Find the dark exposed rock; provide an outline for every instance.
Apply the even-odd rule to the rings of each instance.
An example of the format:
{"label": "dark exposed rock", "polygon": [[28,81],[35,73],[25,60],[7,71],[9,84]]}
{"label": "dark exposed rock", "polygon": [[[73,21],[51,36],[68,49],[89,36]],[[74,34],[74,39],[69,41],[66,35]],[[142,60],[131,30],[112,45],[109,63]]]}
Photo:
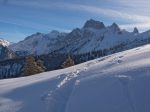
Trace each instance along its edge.
{"label": "dark exposed rock", "polygon": [[133,31],[133,33],[138,34],[139,32],[137,28],[135,27]]}
{"label": "dark exposed rock", "polygon": [[96,21],[92,19],[91,19],[87,21],[83,27],[84,29],[87,28],[100,29],[106,28],[105,27],[105,26],[103,22]]}

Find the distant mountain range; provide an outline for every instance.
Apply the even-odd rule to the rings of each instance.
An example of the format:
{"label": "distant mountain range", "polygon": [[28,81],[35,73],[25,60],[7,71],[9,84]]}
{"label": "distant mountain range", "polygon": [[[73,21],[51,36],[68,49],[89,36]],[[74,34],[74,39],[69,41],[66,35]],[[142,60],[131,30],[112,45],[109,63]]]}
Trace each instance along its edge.
{"label": "distant mountain range", "polygon": [[56,31],[53,31],[47,34],[39,33],[34,34],[25,38],[24,40],[17,43],[10,44],[9,42],[2,39],[0,41],[0,78],[11,77],[18,77],[20,73],[21,75],[21,70],[24,65],[25,61],[24,57],[28,55],[34,55],[36,59],[37,58],[38,58],[43,61],[47,69],[47,71],[61,68],[61,65],[65,60],[68,55],[71,55],[75,62],[75,64],[77,64],[93,59],[111,54],[129,49],[133,48],[150,43],[150,31],[142,32],[144,33],[139,33],[138,29],[134,28],[132,32],[129,32],[124,29],[120,29],[120,27],[115,23],[109,26],[104,25],[104,23],[91,19],[87,21],[86,22],[82,28],[76,28],[69,33],[60,32]]}
{"label": "distant mountain range", "polygon": [[120,29],[118,25],[115,23],[109,26],[105,26],[103,22],[96,21],[96,20],[91,19],[87,21],[86,21],[82,28],[76,28],[69,33],[59,32],[54,30],[47,34],[39,33],[39,32],[27,37],[23,40],[17,43],[15,43],[11,44],[11,43],[3,39],[0,39],[0,46],[1,44],[0,55],[1,59],[0,60],[8,59],[17,56],[24,56],[32,54],[33,55],[39,55],[48,54],[54,52],[64,53],[69,54],[81,54],[90,52],[95,51],[107,49],[111,49],[117,46],[124,45],[124,48],[121,49],[123,50],[131,48],[148,43],[150,39],[150,31],[147,31],[143,33],[139,33],[138,29],[134,28],[133,32],[129,32],[124,29]]}
{"label": "distant mountain range", "polygon": [[134,28],[133,32],[129,32],[123,29],[123,30],[119,28],[119,26],[115,23],[109,26],[105,26],[103,22],[96,21],[92,19],[91,19],[86,22],[82,28],[76,28],[69,33],[61,33],[57,31],[53,31],[47,34],[39,33],[34,34],[17,43],[13,44],[12,44],[8,47],[15,52],[20,55],[26,55],[31,54],[38,55],[47,54],[53,52],[59,52],[64,53],[77,54],[89,52],[98,50],[109,49],[118,45],[122,44],[126,44],[130,43],[131,44],[135,44],[134,41],[139,40],[150,39],[150,31],[145,32],[143,33],[139,33],[137,28]]}

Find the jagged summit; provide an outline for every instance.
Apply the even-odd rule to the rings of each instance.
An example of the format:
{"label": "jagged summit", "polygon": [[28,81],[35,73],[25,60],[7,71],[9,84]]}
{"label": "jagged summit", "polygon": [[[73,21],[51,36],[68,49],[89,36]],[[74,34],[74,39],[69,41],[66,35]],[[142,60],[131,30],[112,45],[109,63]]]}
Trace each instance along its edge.
{"label": "jagged summit", "polygon": [[28,40],[34,37],[37,37],[45,35],[39,32],[38,32],[34,34],[32,34],[32,35],[25,38],[24,40]]}
{"label": "jagged summit", "polygon": [[56,30],[52,30],[50,33],[46,34],[45,35],[44,37],[50,38],[48,37],[55,38],[59,35],[60,35],[60,32]]}
{"label": "jagged summit", "polygon": [[118,31],[120,31],[120,29],[118,25],[119,24],[114,23],[110,26],[113,30]]}
{"label": "jagged summit", "polygon": [[137,34],[138,33],[140,32],[138,30],[136,26],[133,31],[133,33]]}
{"label": "jagged summit", "polygon": [[74,35],[82,33],[80,32],[82,31],[78,28],[76,28],[72,30],[73,31],[68,34],[70,35]]}
{"label": "jagged summit", "polygon": [[96,20],[91,19],[89,20],[84,24],[83,28],[90,28],[97,29],[101,29],[105,28],[105,26],[103,22],[96,21]]}

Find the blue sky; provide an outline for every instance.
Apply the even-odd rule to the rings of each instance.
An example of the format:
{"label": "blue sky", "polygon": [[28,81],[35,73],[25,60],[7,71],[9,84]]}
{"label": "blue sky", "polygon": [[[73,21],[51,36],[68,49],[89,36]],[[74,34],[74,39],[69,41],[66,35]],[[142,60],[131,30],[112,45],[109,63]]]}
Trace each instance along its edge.
{"label": "blue sky", "polygon": [[120,25],[121,28],[124,28],[130,31],[132,31],[134,27],[138,27],[138,29],[142,32],[150,29],[150,12],[149,14],[150,6],[150,0],[0,0],[0,38],[3,38],[13,42],[15,42],[19,41],[23,39],[27,36],[32,34],[36,32],[40,32],[47,33],[51,31],[52,30],[57,30],[65,32],[68,32],[77,27],[82,27],[86,20],[91,19],[91,18],[97,20],[104,22],[107,26],[115,22]]}

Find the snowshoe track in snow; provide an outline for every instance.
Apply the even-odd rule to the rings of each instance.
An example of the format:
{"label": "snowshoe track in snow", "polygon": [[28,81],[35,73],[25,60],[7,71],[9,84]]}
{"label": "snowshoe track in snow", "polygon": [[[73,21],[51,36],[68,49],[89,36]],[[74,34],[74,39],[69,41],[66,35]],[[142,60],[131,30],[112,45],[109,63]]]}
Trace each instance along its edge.
{"label": "snowshoe track in snow", "polygon": [[129,104],[131,108],[131,112],[137,112],[136,109],[135,105],[132,99],[132,96],[130,95],[132,95],[129,89],[130,89],[129,82],[131,79],[132,81],[132,77],[124,75],[120,75],[116,77],[119,79],[119,80],[122,86],[123,90],[124,93],[128,101],[128,105]]}
{"label": "snowshoe track in snow", "polygon": [[79,77],[82,78],[87,76],[81,76],[80,74],[85,71],[89,69],[87,68],[100,62],[106,60],[106,58],[103,58],[99,60],[94,62],[90,62],[85,65],[82,69],[78,69],[74,70],[75,71],[70,73],[64,74],[63,73],[63,77],[64,77],[57,86],[55,90],[49,92],[45,98],[45,99],[47,103],[47,112],[65,112],[65,111],[69,97],[70,97],[75,86],[77,86],[80,82]]}
{"label": "snowshoe track in snow", "polygon": [[55,90],[49,92],[45,98],[44,96],[44,100],[45,100],[47,104],[45,105],[47,105],[46,108],[47,112],[65,112],[66,107],[69,97],[70,97],[75,86],[79,84],[80,81],[77,79],[81,72],[86,71],[87,69],[87,67],[83,67],[82,71],[81,69],[78,69],[73,72],[66,74],[65,76],[60,82],[57,86]]}

